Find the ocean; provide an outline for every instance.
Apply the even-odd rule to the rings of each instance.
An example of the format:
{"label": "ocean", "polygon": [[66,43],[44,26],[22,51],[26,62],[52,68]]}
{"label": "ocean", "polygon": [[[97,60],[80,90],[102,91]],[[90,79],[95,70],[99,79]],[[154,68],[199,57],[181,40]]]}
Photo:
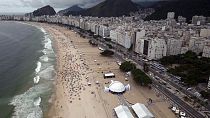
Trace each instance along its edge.
{"label": "ocean", "polygon": [[53,91],[53,85],[55,77],[55,54],[52,47],[51,37],[44,29],[29,25],[17,22],[7,21],[0,21],[0,83],[0,118],[42,118],[48,110],[51,95]]}

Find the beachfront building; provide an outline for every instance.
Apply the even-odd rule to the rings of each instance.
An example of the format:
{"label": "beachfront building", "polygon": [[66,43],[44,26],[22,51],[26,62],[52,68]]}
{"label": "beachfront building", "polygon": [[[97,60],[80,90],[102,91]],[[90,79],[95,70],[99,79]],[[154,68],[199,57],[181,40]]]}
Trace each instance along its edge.
{"label": "beachfront building", "polygon": [[170,38],[166,40],[167,44],[167,56],[172,55],[177,55],[181,53],[182,44],[182,40],[180,39],[174,38]]}
{"label": "beachfront building", "polygon": [[133,47],[135,52],[139,54],[143,54],[143,44],[145,37],[144,39],[146,31],[144,30],[140,30],[142,31],[136,31],[135,34],[134,43],[134,47]]}
{"label": "beachfront building", "polygon": [[164,56],[166,56],[167,48],[167,46],[165,40],[160,38],[154,37],[156,38],[154,38],[145,37],[141,39],[136,41],[136,45],[134,46],[136,46],[135,51],[136,52],[140,54],[142,54],[147,58],[150,60],[157,59],[159,59],[163,57]]}
{"label": "beachfront building", "polygon": [[155,118],[151,112],[149,111],[145,105],[140,103],[135,103],[137,104],[132,105],[132,108],[137,116],[139,117],[137,118]]}
{"label": "beachfront building", "polygon": [[108,27],[109,26],[101,25],[99,27],[99,36],[104,37],[102,38],[106,38],[109,37],[110,33],[110,31]]}
{"label": "beachfront building", "polygon": [[114,108],[114,110],[118,118],[134,118],[127,106],[120,105],[120,106]]}
{"label": "beachfront building", "polygon": [[110,37],[112,41],[122,46],[127,49],[129,49],[131,47],[132,41],[132,32],[128,30],[126,30],[124,26],[120,26],[115,29],[112,29],[110,32]]}

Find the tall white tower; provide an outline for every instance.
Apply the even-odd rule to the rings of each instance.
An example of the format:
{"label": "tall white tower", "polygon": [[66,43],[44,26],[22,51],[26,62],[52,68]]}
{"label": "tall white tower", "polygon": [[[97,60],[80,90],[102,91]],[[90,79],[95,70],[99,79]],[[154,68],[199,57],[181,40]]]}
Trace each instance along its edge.
{"label": "tall white tower", "polygon": [[209,78],[207,89],[210,90],[210,75]]}

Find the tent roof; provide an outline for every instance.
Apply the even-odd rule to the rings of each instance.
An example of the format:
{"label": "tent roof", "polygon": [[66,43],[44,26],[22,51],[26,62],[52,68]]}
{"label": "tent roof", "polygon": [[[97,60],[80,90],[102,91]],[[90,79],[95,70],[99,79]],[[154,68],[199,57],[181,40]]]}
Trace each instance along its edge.
{"label": "tent roof", "polygon": [[121,82],[117,81],[111,81],[113,82],[109,85],[109,89],[110,91],[120,93],[125,91],[125,87]]}
{"label": "tent roof", "polygon": [[115,76],[114,73],[107,73],[103,75],[107,77],[108,76]]}
{"label": "tent roof", "polygon": [[138,117],[139,118],[154,118],[153,114],[148,110],[144,104],[137,103],[134,105],[132,105],[132,107]]}
{"label": "tent roof", "polygon": [[121,106],[119,106],[115,108],[114,109],[116,113],[118,118],[134,118],[127,106],[119,105]]}

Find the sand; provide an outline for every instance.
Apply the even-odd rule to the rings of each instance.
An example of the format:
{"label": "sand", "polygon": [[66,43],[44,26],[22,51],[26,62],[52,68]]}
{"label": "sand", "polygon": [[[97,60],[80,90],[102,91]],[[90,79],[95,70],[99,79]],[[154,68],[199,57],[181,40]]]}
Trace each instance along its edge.
{"label": "sand", "polygon": [[[148,106],[149,110],[153,113],[156,118],[175,118],[175,116],[169,108],[169,104],[167,100],[163,99],[163,97],[157,97],[157,92],[153,89],[151,89],[137,85],[132,79],[131,77],[128,77],[129,81],[125,81],[125,73],[123,73],[119,70],[119,66],[116,64],[117,59],[113,57],[104,57],[100,55],[100,50],[96,47],[90,46],[87,39],[81,38],[78,34],[73,31],[67,29],[67,28],[50,24],[44,24],[34,23],[35,25],[40,26],[46,30],[50,34],[52,38],[54,47],[56,50],[57,68],[56,66],[57,74],[57,78],[55,82],[55,91],[52,97],[53,101],[50,109],[46,116],[50,118],[113,118],[115,114],[114,113],[113,108],[117,107],[120,103],[119,97],[110,93],[104,93],[104,86],[108,86],[108,82],[112,79],[105,79],[103,77],[103,73],[109,72],[113,72],[117,76],[112,80],[116,80],[121,82],[124,84],[131,84],[131,90],[126,92],[124,95],[124,99],[125,99],[130,103],[143,103]],[[154,101],[152,104],[148,104],[148,99],[150,98]],[[100,84],[95,84],[97,80]],[[92,85],[88,85],[89,82]]]}

